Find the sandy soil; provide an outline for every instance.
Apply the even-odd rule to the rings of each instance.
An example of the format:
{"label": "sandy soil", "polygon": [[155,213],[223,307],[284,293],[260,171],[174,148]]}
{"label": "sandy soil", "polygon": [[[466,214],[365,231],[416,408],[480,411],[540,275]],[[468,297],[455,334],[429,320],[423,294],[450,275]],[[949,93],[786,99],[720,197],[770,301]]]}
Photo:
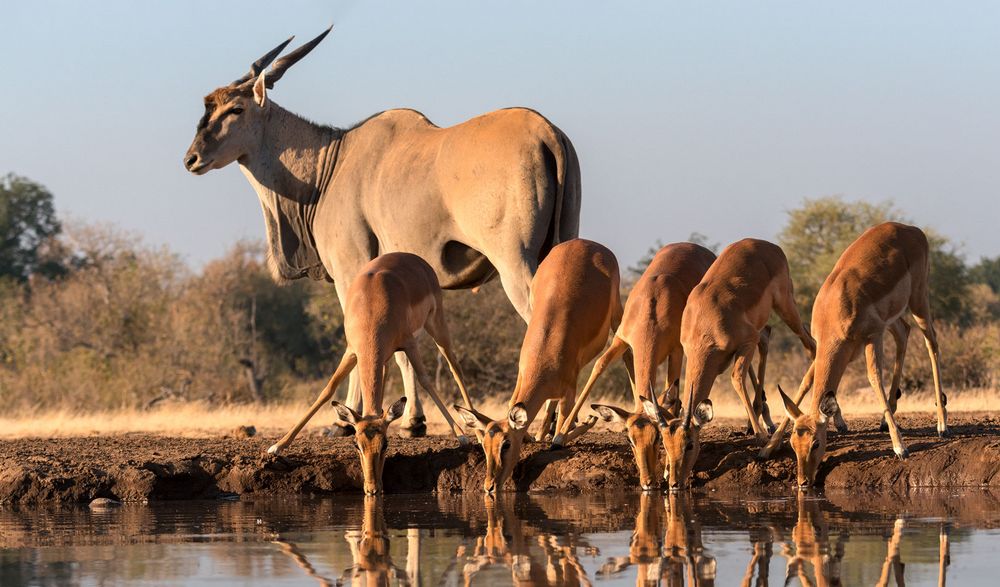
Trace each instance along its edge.
{"label": "sandy soil", "polygon": [[[128,501],[213,498],[235,495],[313,495],[360,491],[361,475],[352,439],[301,437],[282,457],[271,457],[262,452],[275,439],[269,435],[249,438],[176,438],[145,434],[128,434],[106,437],[0,440],[0,503],[86,502],[99,497]],[[899,421],[912,456],[903,463],[893,456],[888,434],[878,432],[878,421],[871,417],[848,419],[853,431],[843,436],[831,431],[830,449],[819,476],[825,487],[896,491],[929,486],[1000,486],[1000,417],[985,413],[953,414],[951,439],[937,439],[931,414],[901,415]],[[635,467],[624,435],[606,431],[589,434],[575,445],[554,452],[545,445],[527,445],[509,488],[534,492],[580,492],[634,488],[638,484]],[[479,447],[460,448],[452,437],[432,437],[421,439],[392,438],[384,475],[386,493],[481,491],[483,458]],[[769,462],[756,461],[756,443],[742,434],[742,423],[722,421],[705,429],[702,456],[695,470],[695,485],[731,493],[769,487],[790,488],[795,473],[791,450],[786,446]]]}

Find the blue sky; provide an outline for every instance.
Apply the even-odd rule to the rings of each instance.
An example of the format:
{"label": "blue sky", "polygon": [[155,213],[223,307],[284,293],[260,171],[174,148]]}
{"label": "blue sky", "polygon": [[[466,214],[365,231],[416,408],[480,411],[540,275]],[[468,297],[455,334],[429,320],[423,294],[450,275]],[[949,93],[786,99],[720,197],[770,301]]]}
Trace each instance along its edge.
{"label": "blue sky", "polygon": [[840,193],[848,199],[893,200],[917,223],[933,227],[963,244],[970,258],[1000,254],[1000,149],[1000,4],[907,2],[702,2],[698,3],[520,2],[79,2],[14,1],[2,7],[4,82],[0,87],[0,174],[11,170],[46,184],[55,194],[59,213],[83,220],[112,222],[180,252],[194,266],[223,253],[238,238],[264,238],[257,197],[235,166],[200,177],[190,176],[181,165],[208,91],[241,75],[255,58],[291,34],[303,43],[334,21],[334,33],[284,77],[269,97],[286,108],[321,122],[346,126],[384,108],[414,107],[442,126],[497,108],[521,104],[539,110],[570,135],[580,155],[583,177],[582,235],[610,245],[624,265],[634,262],[655,240],[682,240],[696,230],[723,244],[747,236],[773,239],[787,211],[805,198]]}

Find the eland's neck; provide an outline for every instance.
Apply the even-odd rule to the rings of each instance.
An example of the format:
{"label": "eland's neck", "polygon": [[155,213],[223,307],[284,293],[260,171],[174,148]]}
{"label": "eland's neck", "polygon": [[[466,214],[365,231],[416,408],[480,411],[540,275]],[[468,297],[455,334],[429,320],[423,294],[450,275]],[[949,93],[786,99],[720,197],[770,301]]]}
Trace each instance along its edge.
{"label": "eland's neck", "polygon": [[271,102],[261,133],[260,150],[240,158],[240,167],[263,201],[276,196],[305,205],[314,205],[325,191],[331,179],[339,148],[342,131],[329,127],[318,125],[286,110]]}

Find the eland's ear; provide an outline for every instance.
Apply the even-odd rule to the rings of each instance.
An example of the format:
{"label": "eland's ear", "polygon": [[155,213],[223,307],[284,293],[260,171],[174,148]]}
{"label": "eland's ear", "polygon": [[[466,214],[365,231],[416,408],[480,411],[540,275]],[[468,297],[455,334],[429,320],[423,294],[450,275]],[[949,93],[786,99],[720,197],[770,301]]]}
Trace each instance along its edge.
{"label": "eland's ear", "polygon": [[778,391],[783,403],[786,414],[791,420],[795,421],[802,417],[802,412],[792,399],[787,396],[779,384]]}
{"label": "eland's ear", "polygon": [[489,418],[475,410],[470,409],[456,404],[452,406],[466,425],[471,428],[481,430],[485,430],[491,421]]}
{"label": "eland's ear", "polygon": [[831,391],[826,391],[820,400],[819,407],[819,412],[823,422],[830,418],[833,418],[840,409],[835,394]]}
{"label": "eland's ear", "polygon": [[331,404],[335,409],[339,418],[343,421],[353,425],[357,423],[361,418],[353,409],[337,401],[332,401]]}
{"label": "eland's ear", "polygon": [[384,415],[385,424],[388,424],[402,416],[407,401],[405,396],[398,398],[389,408]]}
{"label": "eland's ear", "polygon": [[640,401],[643,407],[643,411],[648,418],[662,428],[666,426],[666,418],[664,414],[664,410],[659,406],[653,400],[640,396]]}
{"label": "eland's ear", "polygon": [[262,71],[257,78],[253,86],[253,91],[254,101],[259,107],[263,108],[267,102],[265,72]]}
{"label": "eland's ear", "polygon": [[591,408],[596,411],[602,420],[608,423],[617,421],[622,422],[626,420],[628,416],[627,412],[619,407],[601,404],[591,404]]}
{"label": "eland's ear", "polygon": [[692,415],[695,425],[700,427],[710,422],[714,417],[714,410],[713,405],[710,399],[706,399],[697,405]]}
{"label": "eland's ear", "polygon": [[521,430],[527,427],[528,423],[528,416],[525,405],[521,402],[518,403],[511,407],[508,413],[508,421],[511,429],[516,430]]}

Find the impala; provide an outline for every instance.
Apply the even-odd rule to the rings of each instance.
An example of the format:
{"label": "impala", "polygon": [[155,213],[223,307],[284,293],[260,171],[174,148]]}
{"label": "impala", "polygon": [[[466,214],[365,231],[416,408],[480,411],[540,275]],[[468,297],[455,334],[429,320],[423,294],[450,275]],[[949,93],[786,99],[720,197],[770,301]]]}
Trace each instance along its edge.
{"label": "impala", "polygon": [[[633,396],[635,405],[632,412],[613,406],[591,405],[606,422],[619,421],[625,425],[625,431],[634,452],[643,490],[655,487],[658,431],[655,424],[663,418],[655,406],[658,402],[668,413],[679,402],[676,386],[680,376],[683,354],[680,339],[681,317],[689,295],[715,259],[714,253],[699,245],[691,243],[674,243],[660,248],[630,293],[624,307],[623,317],[609,347],[596,361],[589,378],[569,415],[570,422],[574,420],[597,380],[615,360],[624,356],[627,369],[634,374]],[[658,366],[667,361],[667,382],[674,382],[657,402],[655,390]],[[554,445],[561,445],[568,430],[559,430],[553,440]],[[652,406],[644,407],[646,397],[652,400]],[[634,360],[634,370],[630,364]]]}
{"label": "impala", "polygon": [[[813,365],[793,400],[779,390],[788,416],[761,452],[762,457],[768,457],[779,444],[789,420],[794,424],[790,442],[796,454],[798,487],[809,487],[815,483],[817,471],[826,449],[828,420],[832,415],[840,413],[835,394],[848,364],[863,350],[865,354],[869,381],[888,428],[895,454],[900,458],[908,456],[893,414],[898,391],[893,390],[891,404],[883,386],[883,337],[888,328],[898,340],[904,340],[909,328],[901,320],[908,309],[924,337],[932,368],[937,411],[937,431],[943,438],[947,433],[946,397],[941,388],[938,345],[931,318],[928,295],[929,247],[926,235],[916,227],[890,222],[871,227],[845,250],[817,294],[812,315],[812,331],[817,335],[818,349]],[[811,410],[805,413],[797,407],[809,386],[814,390]],[[896,386],[903,362],[897,345],[897,360],[894,376]]]}
{"label": "impala", "polygon": [[382,409],[386,365],[396,351],[404,352],[412,362],[418,382],[431,397],[455,434],[464,445],[468,441],[440,399],[419,358],[416,335],[423,330],[433,339],[448,365],[467,405],[471,404],[458,363],[453,353],[442,302],[442,293],[433,269],[418,256],[407,253],[390,253],[378,257],[367,264],[349,287],[344,318],[344,326],[347,348],[337,370],[305,416],[277,443],[268,449],[268,453],[276,454],[286,448],[317,411],[330,400],[345,377],[357,366],[362,386],[363,410],[360,414],[350,407],[333,401],[341,420],[353,424],[364,477],[364,493],[371,495],[381,491],[381,478],[387,450],[386,427],[401,415],[407,398],[400,398],[384,413]]}
{"label": "impala", "polygon": [[[332,281],[341,304],[347,306],[347,288],[368,261],[385,252],[411,252],[427,260],[445,289],[474,288],[498,276],[511,303],[525,321],[530,315],[529,289],[534,270],[554,245],[577,236],[580,210],[580,170],[574,147],[566,135],[537,112],[523,108],[500,109],[448,128],[438,127],[417,111],[397,108],[376,114],[347,129],[312,123],[272,102],[269,92],[282,77],[324,39],[329,30],[279,59],[290,38],[252,64],[248,73],[206,95],[203,114],[183,163],[192,174],[201,175],[237,162],[260,200],[267,235],[269,268],[277,281],[305,278]],[[394,356],[402,371],[407,400],[402,429],[419,436],[427,430],[416,392],[416,375],[404,352]],[[362,409],[357,375],[350,375],[347,405],[356,410]]]}
{"label": "impala", "polygon": [[[574,426],[568,415],[575,398],[577,379],[582,368],[599,354],[606,344],[609,332],[619,324],[622,314],[619,286],[619,270],[616,258],[606,247],[591,241],[577,239],[556,245],[540,266],[532,282],[532,313],[520,352],[517,380],[505,419],[494,420],[471,408],[455,407],[468,425],[479,430],[483,435],[482,445],[486,458],[485,492],[490,493],[501,489],[517,463],[527,429],[547,400],[558,400],[557,431]],[[596,423],[596,417],[591,417],[585,424],[572,428],[565,438],[568,442],[582,435]]]}

